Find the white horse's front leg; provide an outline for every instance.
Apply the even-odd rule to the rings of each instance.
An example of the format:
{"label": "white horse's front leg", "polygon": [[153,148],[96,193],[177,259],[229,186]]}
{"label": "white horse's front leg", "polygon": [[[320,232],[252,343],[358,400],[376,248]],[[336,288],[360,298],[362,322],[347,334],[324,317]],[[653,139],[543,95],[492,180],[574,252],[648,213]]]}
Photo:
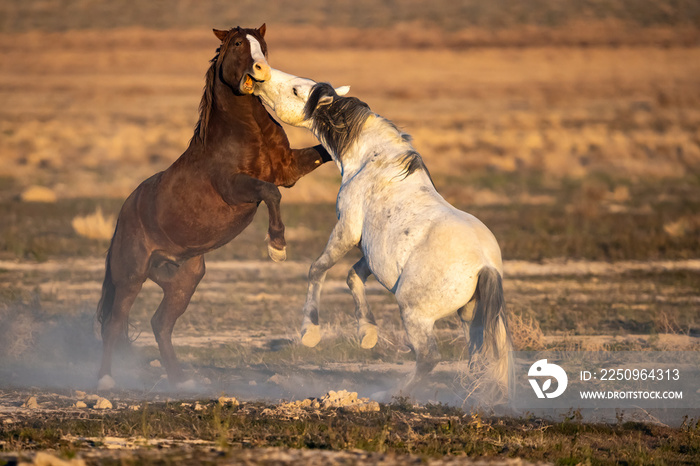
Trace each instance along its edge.
{"label": "white horse's front leg", "polygon": [[341,220],[335,226],[324,251],[321,255],[310,267],[307,297],[303,310],[303,317],[301,333],[301,341],[305,346],[314,347],[319,343],[321,337],[320,331],[318,310],[322,285],[328,270],[360,242],[360,234],[354,232],[352,226]]}

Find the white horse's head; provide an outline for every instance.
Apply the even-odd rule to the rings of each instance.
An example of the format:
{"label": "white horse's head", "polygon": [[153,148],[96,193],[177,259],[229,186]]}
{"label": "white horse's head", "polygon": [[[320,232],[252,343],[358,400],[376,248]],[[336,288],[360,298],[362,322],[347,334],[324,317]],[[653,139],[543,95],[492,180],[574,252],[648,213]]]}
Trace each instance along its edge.
{"label": "white horse's head", "polygon": [[[254,94],[260,97],[262,101],[274,111],[281,121],[290,125],[309,128],[311,123],[305,117],[305,107],[313,88],[317,83],[310,79],[298,77],[272,68],[270,79],[263,82],[259,82],[255,84]],[[350,90],[349,86],[343,86],[335,89],[336,95],[343,96]]]}

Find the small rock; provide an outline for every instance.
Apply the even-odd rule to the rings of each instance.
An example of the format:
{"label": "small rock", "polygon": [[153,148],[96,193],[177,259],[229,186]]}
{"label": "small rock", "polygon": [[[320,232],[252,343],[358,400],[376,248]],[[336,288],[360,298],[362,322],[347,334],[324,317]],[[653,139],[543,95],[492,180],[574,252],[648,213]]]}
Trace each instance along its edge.
{"label": "small rock", "polygon": [[112,409],[112,403],[108,400],[104,398],[99,398],[93,407],[95,409]]}
{"label": "small rock", "polygon": [[379,404],[375,401],[371,401],[367,398],[358,398],[357,392],[348,392],[347,390],[331,391],[319,400],[321,405],[324,409],[333,408],[342,408],[357,412],[375,412],[380,410]]}
{"label": "small rock", "polygon": [[77,390],[76,389],[75,394],[74,392],[76,398],[80,400],[84,399],[86,396],[86,392]]}
{"label": "small rock", "polygon": [[99,395],[93,394],[89,394],[91,395],[87,395],[83,398],[87,401],[96,401],[100,399],[101,398]]}
{"label": "small rock", "polygon": [[346,390],[342,390],[337,392],[332,390],[320,400],[324,408],[337,407],[345,407],[354,404],[358,402],[358,397],[357,392],[349,392]]}
{"label": "small rock", "polygon": [[318,409],[320,406],[319,402],[314,398],[309,398],[298,402],[298,406],[302,408],[313,408]]}
{"label": "small rock", "polygon": [[249,380],[249,385],[252,386],[257,386],[257,382],[255,380],[251,380],[250,382]]}
{"label": "small rock", "polygon": [[196,404],[195,402],[194,410],[197,411],[201,411],[205,409],[205,407],[198,402]]}
{"label": "small rock", "polygon": [[273,383],[277,385],[280,385],[283,381],[283,377],[278,374],[274,374],[274,375],[270,377],[267,381],[269,383]]}
{"label": "small rock", "polygon": [[141,407],[138,405],[130,405],[129,404],[128,409],[134,411],[138,411]]}
{"label": "small rock", "polygon": [[[376,412],[380,411],[380,407],[379,403],[375,401],[370,401],[368,400],[353,406],[347,408],[357,412]],[[367,400],[363,398],[362,400]]]}
{"label": "small rock", "polygon": [[150,361],[150,366],[153,367],[157,368],[161,367],[161,362],[157,359]]}
{"label": "small rock", "polygon": [[77,401],[74,405],[74,407],[79,408],[86,408],[87,406],[87,404],[85,402],[81,401]]}
{"label": "small rock", "polygon": [[22,407],[31,409],[35,409],[39,408],[39,406],[36,397],[32,396],[26,400],[22,406]]}
{"label": "small rock", "polygon": [[218,400],[219,404],[223,405],[232,404],[230,405],[235,406],[239,405],[239,404],[238,400],[234,397],[230,397],[220,396]]}

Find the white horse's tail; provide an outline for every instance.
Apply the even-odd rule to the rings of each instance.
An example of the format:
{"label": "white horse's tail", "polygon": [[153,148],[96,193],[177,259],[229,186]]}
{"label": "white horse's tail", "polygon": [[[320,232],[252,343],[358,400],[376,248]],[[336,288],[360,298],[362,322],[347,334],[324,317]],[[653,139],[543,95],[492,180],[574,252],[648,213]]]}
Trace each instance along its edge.
{"label": "white horse's tail", "polygon": [[477,302],[470,328],[470,352],[472,359],[476,359],[483,368],[488,379],[495,381],[499,386],[504,396],[511,398],[513,394],[514,382],[514,372],[511,337],[508,327],[508,321],[501,276],[495,268],[486,266],[479,273],[475,296]]}

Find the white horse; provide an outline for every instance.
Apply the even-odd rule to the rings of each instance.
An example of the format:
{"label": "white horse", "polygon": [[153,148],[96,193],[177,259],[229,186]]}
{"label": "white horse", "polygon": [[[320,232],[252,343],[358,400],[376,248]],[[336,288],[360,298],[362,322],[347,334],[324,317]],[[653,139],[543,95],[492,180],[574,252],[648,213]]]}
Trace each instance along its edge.
{"label": "white horse", "polygon": [[335,89],[328,84],[297,77],[273,69],[271,79],[257,85],[256,93],[285,123],[310,129],[332,156],[343,175],[336,206],[338,219],[323,253],[310,267],[308,294],[303,310],[302,343],[310,347],[317,345],[321,338],[318,315],[320,292],[327,271],[353,248],[359,246],[364,256],[349,271],[347,282],[355,302],[360,340],[363,348],[371,348],[377,343],[377,326],[367,303],[364,284],[370,273],[395,296],[399,305],[401,318],[416,358],[416,369],[402,389],[412,387],[434,368],[440,357],[433,329],[435,321],[455,313],[459,315],[469,347],[471,361],[479,360],[487,375],[498,384],[501,394],[507,395],[512,382],[512,352],[502,285],[502,262],[500,249],[492,232],[478,219],[453,207],[437,192],[421,157],[411,145],[411,138],[388,120],[372,112],[368,106],[357,98],[342,96],[348,92],[348,87]]}

